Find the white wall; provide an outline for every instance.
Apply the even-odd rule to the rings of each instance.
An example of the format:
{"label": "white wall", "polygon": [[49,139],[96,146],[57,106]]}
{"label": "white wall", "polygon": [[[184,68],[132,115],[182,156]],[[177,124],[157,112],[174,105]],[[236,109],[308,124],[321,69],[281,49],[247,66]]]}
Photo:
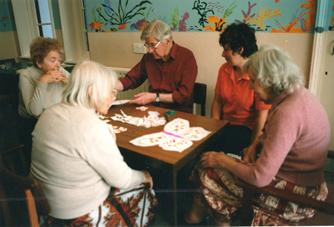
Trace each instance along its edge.
{"label": "white wall", "polygon": [[329,117],[331,125],[331,132],[332,130],[331,138],[331,142],[330,149],[334,151],[334,103],[333,99],[334,93],[333,86],[334,88],[334,56],[332,53],[334,46],[334,31],[331,31],[322,33],[324,43],[323,44],[322,53],[319,53],[320,61],[321,65],[320,66],[320,71],[313,75],[315,83],[317,84],[315,92],[318,97],[325,108]]}

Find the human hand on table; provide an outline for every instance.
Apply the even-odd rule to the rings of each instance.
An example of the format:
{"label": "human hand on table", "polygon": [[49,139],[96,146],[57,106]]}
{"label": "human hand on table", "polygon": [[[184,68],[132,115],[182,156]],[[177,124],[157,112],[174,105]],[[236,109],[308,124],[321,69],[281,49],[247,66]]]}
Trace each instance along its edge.
{"label": "human hand on table", "polygon": [[144,181],[145,181],[144,183],[148,184],[151,190],[153,187],[153,179],[149,172],[147,171],[143,171],[144,173]]}
{"label": "human hand on table", "polygon": [[135,95],[134,95],[133,99],[128,102],[131,103],[132,103],[140,105],[145,105],[149,103],[151,103],[155,101],[156,95],[155,93],[144,92],[140,92],[142,93],[139,93]]}
{"label": "human hand on table", "polygon": [[68,82],[68,78],[61,72],[57,70],[52,70],[47,72],[39,78],[39,81],[43,83],[47,83],[62,82],[66,83]]}

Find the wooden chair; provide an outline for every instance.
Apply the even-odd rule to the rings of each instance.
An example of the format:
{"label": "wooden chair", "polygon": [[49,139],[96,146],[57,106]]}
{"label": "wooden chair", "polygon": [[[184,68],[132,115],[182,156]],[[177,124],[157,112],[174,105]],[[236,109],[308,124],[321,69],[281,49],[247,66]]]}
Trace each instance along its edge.
{"label": "wooden chair", "polygon": [[0,153],[0,203],[1,215],[5,226],[39,226],[39,215],[47,215],[49,212],[49,206],[41,187],[36,180],[29,176],[24,176],[17,174],[22,171],[21,169],[22,161],[25,156],[22,152],[24,152],[23,145],[18,145]]}
{"label": "wooden chair", "polygon": [[0,70],[0,150],[4,148],[14,144],[18,144],[19,139],[18,135],[19,129],[19,125],[17,120],[18,118],[18,88],[17,84],[18,82],[18,78],[15,73],[8,72],[4,73],[4,70]]}
{"label": "wooden chair", "polygon": [[[241,216],[242,221],[244,225],[248,225],[251,223],[247,223],[249,220],[249,214],[250,206],[258,204],[254,198],[256,194],[262,193],[271,195],[284,200],[289,201],[295,202],[299,204],[314,208],[316,212],[315,216],[312,218],[304,220],[298,223],[298,225],[306,226],[307,225],[334,225],[334,182],[327,181],[328,191],[328,198],[324,201],[320,201],[301,195],[290,193],[285,192],[281,190],[270,187],[263,187],[259,188],[242,181],[239,182],[241,186],[246,189],[245,191],[247,192],[245,200],[246,205],[243,209]],[[334,152],[329,150],[328,158],[334,158]],[[287,223],[287,225],[292,225],[295,223]]]}
{"label": "wooden chair", "polygon": [[196,104],[200,105],[200,112],[202,116],[205,116],[206,114],[206,101],[207,89],[207,85],[205,84],[196,82],[194,85],[193,92],[193,100],[194,104]]}

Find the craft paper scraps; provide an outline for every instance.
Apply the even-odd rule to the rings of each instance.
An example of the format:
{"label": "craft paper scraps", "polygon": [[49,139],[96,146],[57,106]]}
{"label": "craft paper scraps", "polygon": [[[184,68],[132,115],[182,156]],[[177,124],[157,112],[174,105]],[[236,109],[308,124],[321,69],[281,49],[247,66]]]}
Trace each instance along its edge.
{"label": "craft paper scraps", "polygon": [[136,107],[136,109],[141,111],[145,111],[149,108],[145,106],[139,106],[141,107]]}
{"label": "craft paper scraps", "polygon": [[111,125],[112,129],[113,129],[114,133],[118,134],[119,133],[127,131],[127,128],[123,127],[120,127],[115,125]]}
{"label": "craft paper scraps", "polygon": [[163,117],[159,117],[159,112],[155,111],[148,111],[148,116],[141,117],[137,117],[129,115],[128,115],[121,110],[120,109],[121,114],[116,114],[110,118],[112,119],[112,120],[130,124],[141,127],[145,127],[147,128],[160,126],[165,124],[166,123],[166,119]]}
{"label": "craft paper scraps", "polygon": [[112,104],[113,106],[118,105],[122,105],[127,103],[131,100],[115,100]]}
{"label": "craft paper scraps", "polygon": [[189,121],[181,118],[176,118],[164,126],[164,131],[156,133],[145,135],[134,139],[129,142],[135,145],[145,147],[158,145],[160,147],[165,150],[181,152],[186,149],[190,147],[193,143],[192,141],[198,141],[202,139],[207,136],[210,132],[201,127],[190,127]]}

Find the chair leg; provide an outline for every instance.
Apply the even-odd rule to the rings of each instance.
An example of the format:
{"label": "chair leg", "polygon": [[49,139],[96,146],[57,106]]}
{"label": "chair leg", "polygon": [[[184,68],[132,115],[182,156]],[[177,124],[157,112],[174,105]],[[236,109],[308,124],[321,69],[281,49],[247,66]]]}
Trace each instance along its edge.
{"label": "chair leg", "polygon": [[38,227],[39,225],[38,217],[37,213],[36,206],[32,193],[30,190],[26,190],[25,192],[25,196],[27,201],[27,206],[29,218],[30,226],[33,227]]}

